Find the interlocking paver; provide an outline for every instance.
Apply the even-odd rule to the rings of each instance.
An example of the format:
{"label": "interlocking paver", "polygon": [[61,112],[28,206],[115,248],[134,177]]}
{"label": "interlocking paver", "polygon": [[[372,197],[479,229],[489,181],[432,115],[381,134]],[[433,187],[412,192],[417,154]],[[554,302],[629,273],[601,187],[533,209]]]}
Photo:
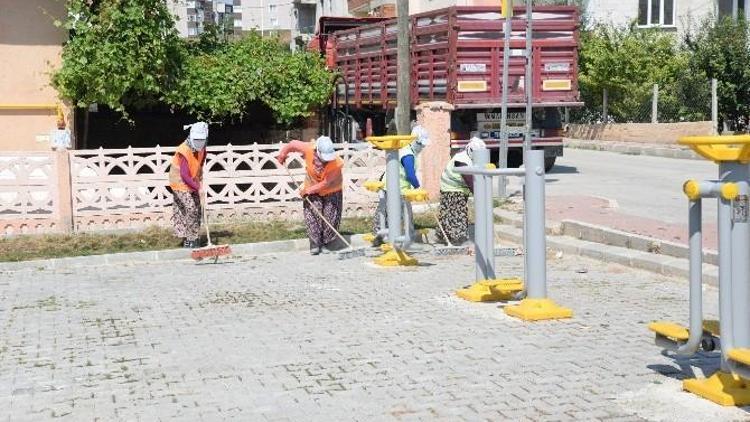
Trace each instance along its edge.
{"label": "interlocking paver", "polygon": [[[365,260],[336,261],[332,256],[313,257],[295,253],[256,257],[215,265],[176,263],[49,271],[26,271],[4,274],[0,286],[0,390],[0,408],[9,413],[9,420],[67,419],[72,420],[304,420],[649,420],[649,406],[661,406],[634,393],[662,383],[668,394],[680,394],[678,380],[685,374],[676,362],[660,354],[644,324],[662,317],[682,321],[687,319],[687,286],[686,282],[570,256],[549,262],[550,293],[558,302],[575,310],[575,318],[569,321],[528,323],[506,317],[497,304],[468,303],[453,297],[453,290],[471,282],[474,271],[471,257],[421,258],[430,265],[412,269],[378,269]],[[499,275],[522,274],[521,258],[497,258]],[[707,368],[717,368],[716,354],[697,357],[692,363]],[[716,294],[705,294],[706,312],[716,315]],[[747,414],[717,407],[711,409],[729,420]]]}

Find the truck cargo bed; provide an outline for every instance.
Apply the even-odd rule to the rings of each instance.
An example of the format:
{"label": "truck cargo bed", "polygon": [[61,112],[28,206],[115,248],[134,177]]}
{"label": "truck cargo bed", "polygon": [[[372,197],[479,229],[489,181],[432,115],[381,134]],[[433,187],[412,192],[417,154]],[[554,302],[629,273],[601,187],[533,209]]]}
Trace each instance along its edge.
{"label": "truck cargo bed", "polygon": [[[495,108],[501,106],[501,85],[504,35],[502,18],[497,7],[475,6],[457,6],[411,16],[411,105],[424,101],[445,101],[459,108]],[[348,90],[349,104],[358,107],[395,107],[397,78],[396,47],[397,28],[395,18],[347,30],[334,32],[328,60],[344,77],[346,83],[338,86],[340,104],[345,100],[343,91]],[[538,6],[533,9],[533,98],[535,107],[581,106],[577,79],[578,67],[578,10],[570,6]],[[522,105],[525,100],[525,36],[526,20],[525,9],[516,7],[512,25],[509,77],[509,105]]]}

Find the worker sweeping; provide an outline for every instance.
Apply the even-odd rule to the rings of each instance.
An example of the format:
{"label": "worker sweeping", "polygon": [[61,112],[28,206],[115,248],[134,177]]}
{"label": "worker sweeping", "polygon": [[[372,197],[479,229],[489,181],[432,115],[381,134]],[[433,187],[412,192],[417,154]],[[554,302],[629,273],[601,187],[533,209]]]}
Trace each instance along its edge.
{"label": "worker sweeping", "polygon": [[473,177],[469,175],[463,175],[456,172],[456,168],[472,166],[473,162],[472,157],[475,150],[486,149],[486,144],[479,138],[473,137],[463,151],[456,154],[450,159],[441,177],[439,213],[438,217],[442,230],[435,231],[439,242],[446,243],[446,239],[451,245],[459,245],[468,240],[468,197],[473,194]]}
{"label": "worker sweeping", "polygon": [[183,247],[192,249],[201,247],[198,240],[201,221],[201,208],[200,193],[202,186],[203,170],[206,154],[206,146],[208,135],[208,125],[204,122],[198,122],[183,128],[190,129],[188,137],[183,143],[179,145],[172,159],[169,175],[169,181],[174,197],[172,222],[176,236],[183,239]]}
{"label": "worker sweeping", "polygon": [[[418,164],[418,157],[421,152],[429,143],[429,136],[426,130],[421,126],[412,121],[413,127],[410,135],[416,136],[415,140],[407,146],[399,150],[400,171],[399,175],[400,179],[400,189],[402,192],[406,189],[414,188],[415,189],[420,187],[420,183],[417,176]],[[373,222],[373,232],[374,238],[373,245],[378,246],[383,243],[383,237],[378,233],[381,231],[379,214],[384,215],[387,222],[387,206],[386,195],[381,195]],[[412,216],[411,202],[405,201],[406,212]],[[387,190],[386,174],[381,175],[381,181],[385,182],[383,192]],[[405,228],[413,235],[409,236],[413,239],[414,226]]]}
{"label": "worker sweeping", "polygon": [[312,140],[308,143],[294,140],[282,148],[277,159],[283,166],[291,152],[300,153],[304,159],[306,176],[300,196],[304,198],[303,211],[310,244],[310,254],[315,255],[320,254],[324,248],[329,247],[336,240],[343,209],[342,176],[343,161],[336,154],[332,140],[326,136],[321,136],[316,140]]}

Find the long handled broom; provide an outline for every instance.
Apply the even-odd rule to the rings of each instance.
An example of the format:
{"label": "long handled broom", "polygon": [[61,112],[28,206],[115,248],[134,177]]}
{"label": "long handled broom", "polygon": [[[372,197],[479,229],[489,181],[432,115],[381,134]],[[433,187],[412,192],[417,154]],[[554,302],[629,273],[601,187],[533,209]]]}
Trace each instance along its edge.
{"label": "long handled broom", "polygon": [[429,202],[425,202],[432,215],[435,219],[439,229],[441,232],[443,237],[447,244],[447,246],[435,247],[434,254],[438,256],[459,255],[466,255],[470,252],[468,246],[453,245],[450,241],[437,213]]}
{"label": "long handled broom", "polygon": [[226,244],[222,245],[213,245],[211,239],[208,219],[206,210],[207,206],[207,189],[203,188],[203,196],[202,213],[207,235],[207,245],[201,248],[195,249],[190,253],[193,260],[200,261],[206,258],[214,258],[214,263],[217,263],[219,257],[229,255],[231,254],[231,250],[230,246]]}
{"label": "long handled broom", "polygon": [[[302,198],[307,202],[310,207],[316,214],[336,235],[347,247],[347,249],[337,252],[337,258],[340,260],[348,259],[365,256],[365,248],[354,248],[334,226],[327,220],[319,209],[305,196]],[[289,176],[295,184],[300,185],[295,179],[287,167],[283,166]]]}

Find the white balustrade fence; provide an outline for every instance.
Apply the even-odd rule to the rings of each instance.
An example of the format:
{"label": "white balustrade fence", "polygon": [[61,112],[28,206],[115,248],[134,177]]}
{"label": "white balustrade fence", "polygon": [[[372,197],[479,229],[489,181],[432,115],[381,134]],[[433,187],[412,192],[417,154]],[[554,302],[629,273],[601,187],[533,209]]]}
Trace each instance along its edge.
{"label": "white balustrade fence", "polygon": [[[175,147],[158,147],[152,148],[132,148],[113,150],[79,150],[53,153],[0,153],[0,227],[5,235],[24,233],[74,231],[91,231],[145,227],[149,225],[168,225],[171,215],[172,196],[168,188],[168,172]],[[301,206],[298,189],[305,176],[301,157],[293,155],[288,163],[292,174],[291,178],[276,160],[281,145],[251,145],[242,146],[212,146],[208,148],[204,179],[208,186],[208,212],[212,219],[301,219]],[[378,177],[384,170],[383,153],[370,148],[368,144],[338,144],[337,149],[344,162],[344,214],[350,216],[370,213],[376,199],[360,186],[366,179]]]}

